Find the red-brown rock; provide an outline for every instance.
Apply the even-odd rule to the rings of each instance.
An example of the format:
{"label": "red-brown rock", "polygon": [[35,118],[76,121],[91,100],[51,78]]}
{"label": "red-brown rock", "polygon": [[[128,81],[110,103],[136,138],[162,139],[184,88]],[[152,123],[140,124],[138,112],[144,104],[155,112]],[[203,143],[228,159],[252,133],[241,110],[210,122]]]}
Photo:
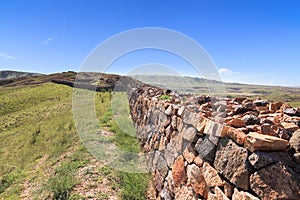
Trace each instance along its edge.
{"label": "red-brown rock", "polygon": [[266,135],[261,134],[254,132],[252,132],[247,135],[247,138],[244,145],[248,150],[252,152],[257,151],[280,151],[285,150],[288,146],[289,142],[285,140],[277,137]]}
{"label": "red-brown rock", "polygon": [[185,172],[184,159],[182,155],[178,157],[175,162],[172,169],[172,175],[174,183],[175,188],[176,187],[179,187],[180,185],[185,183],[186,179],[186,174]]}

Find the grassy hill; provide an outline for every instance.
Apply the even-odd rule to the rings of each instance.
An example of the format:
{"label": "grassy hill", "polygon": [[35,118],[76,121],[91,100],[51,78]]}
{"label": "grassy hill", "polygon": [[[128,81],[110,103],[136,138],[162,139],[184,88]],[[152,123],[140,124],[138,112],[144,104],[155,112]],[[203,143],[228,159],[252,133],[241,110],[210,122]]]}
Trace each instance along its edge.
{"label": "grassy hill", "polygon": [[[117,171],[103,165],[86,150],[79,137],[75,128],[71,107],[72,103],[72,87],[45,81],[41,81],[41,83],[29,85],[21,85],[6,87],[0,87],[0,199],[85,199],[89,198],[100,199],[145,199],[148,180],[148,175],[140,174],[133,174]],[[113,133],[110,139],[112,141],[123,141],[117,145],[126,148],[140,149],[136,138],[129,137],[117,127],[111,116],[109,92],[99,92],[96,96],[96,111],[100,123]]]}
{"label": "grassy hill", "polygon": [[16,71],[6,70],[2,70],[4,71],[0,71],[0,79],[10,78],[14,78],[28,76],[32,76],[41,75],[38,73],[22,72]]}

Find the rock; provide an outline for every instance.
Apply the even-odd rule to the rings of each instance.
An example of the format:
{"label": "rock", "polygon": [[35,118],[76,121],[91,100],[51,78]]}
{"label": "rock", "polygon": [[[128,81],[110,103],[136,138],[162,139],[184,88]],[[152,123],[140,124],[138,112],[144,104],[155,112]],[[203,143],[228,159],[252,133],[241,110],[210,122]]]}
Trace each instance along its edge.
{"label": "rock", "polygon": [[272,164],[274,164],[280,162],[292,168],[295,168],[297,164],[294,162],[292,157],[289,153],[285,151],[277,152],[264,152],[258,151],[251,154],[248,159],[251,165],[256,169],[260,169]]}
{"label": "rock", "polygon": [[236,128],[246,127],[246,123],[242,120],[238,118],[233,118],[235,119],[230,120],[227,124]]}
{"label": "rock", "polygon": [[163,179],[165,178],[167,174],[169,169],[168,168],[165,158],[164,154],[163,154],[158,151],[157,150],[156,155],[160,155],[159,156],[156,162],[155,161],[154,159],[154,163],[153,163],[155,167],[155,169],[159,170],[160,174]]}
{"label": "rock", "polygon": [[170,144],[169,142],[165,151],[165,157],[167,165],[168,165],[171,169],[174,163],[174,160],[177,158],[178,154],[172,142],[170,142]]}
{"label": "rock", "polygon": [[202,160],[207,161],[211,163],[214,161],[216,149],[218,144],[219,138],[211,135],[207,135],[202,138],[199,138],[195,146],[195,151],[198,152],[198,155]]}
{"label": "rock", "polygon": [[247,135],[242,131],[237,129],[231,128],[227,131],[227,135],[237,143],[241,145],[243,145],[246,139]]}
{"label": "rock", "polygon": [[258,200],[260,199],[247,192],[241,191],[240,191],[236,188],[235,187],[234,192],[232,198],[232,200]]}
{"label": "rock", "polygon": [[185,109],[185,108],[186,107],[182,106],[178,109],[177,114],[180,118],[183,114]]}
{"label": "rock", "polygon": [[291,148],[293,149],[298,153],[300,153],[300,130],[296,130],[298,131],[294,132],[292,136],[289,141]]}
{"label": "rock", "polygon": [[281,124],[284,128],[285,129],[289,131],[290,133],[294,132],[299,129],[298,125],[297,125],[293,123],[289,123],[283,122]]}
{"label": "rock", "polygon": [[195,157],[193,162],[199,167],[202,167],[204,162],[202,158],[199,156],[197,156]]}
{"label": "rock", "polygon": [[165,179],[165,184],[167,184],[167,188],[168,188],[170,192],[169,194],[173,197],[174,195],[174,189],[175,189],[172,175],[172,171],[170,169],[167,176]]}
{"label": "rock", "polygon": [[179,117],[177,119],[177,129],[179,132],[183,132],[182,131],[184,127],[184,124],[182,119]]}
{"label": "rock", "polygon": [[231,198],[233,194],[234,190],[234,186],[226,181],[225,182],[224,189],[224,193],[227,197]]}
{"label": "rock", "polygon": [[223,125],[219,123],[217,123],[211,120],[208,120],[206,123],[206,125],[203,133],[205,134],[212,135],[219,137],[223,137],[228,133],[223,131]]}
{"label": "rock", "polygon": [[173,144],[178,154],[182,154],[183,152],[183,148],[184,150],[186,146],[183,140],[182,135],[182,134],[177,133],[174,137],[172,141]]}
{"label": "rock", "polygon": [[215,187],[214,194],[210,192],[208,195],[208,196],[207,200],[229,200],[229,199],[223,192],[219,187]]}
{"label": "rock", "polygon": [[161,191],[161,195],[160,196],[165,200],[172,200],[173,199],[169,191],[165,188],[164,187]]}
{"label": "rock", "polygon": [[204,197],[208,197],[207,196],[209,190],[208,186],[207,186],[201,171],[199,167],[197,165],[193,164],[192,165],[188,165],[187,168],[188,185],[191,185],[195,193],[199,194]]}
{"label": "rock", "polygon": [[253,101],[254,105],[257,106],[266,106],[268,103],[268,101],[264,100],[257,100]]}
{"label": "rock", "polygon": [[209,187],[222,186],[224,186],[225,183],[224,182],[218,174],[216,170],[212,167],[211,167],[209,163],[205,162],[202,168],[202,174],[205,180],[205,181]]}
{"label": "rock", "polygon": [[242,120],[244,121],[246,125],[251,125],[260,124],[260,120],[257,116],[253,115],[247,115],[243,116]]}
{"label": "rock", "polygon": [[261,133],[265,135],[277,136],[277,133],[273,130],[271,125],[266,123],[264,124],[262,124],[261,129]]}
{"label": "rock", "polygon": [[237,187],[247,190],[249,186],[249,182],[248,184],[250,172],[251,171],[250,164],[248,160],[248,152],[245,148],[241,147],[240,148],[237,144],[227,137],[225,137],[220,140],[217,150],[216,155],[214,162],[215,169]]}
{"label": "rock", "polygon": [[175,191],[175,199],[182,200],[197,200],[196,195],[194,193],[192,188],[187,186],[183,186],[180,188],[176,188]]}
{"label": "rock", "polygon": [[274,112],[280,109],[283,104],[282,102],[278,102],[274,103],[270,103],[269,106],[269,110]]}
{"label": "rock", "polygon": [[188,142],[191,143],[196,142],[197,140],[197,136],[196,138],[197,133],[196,129],[192,126],[187,126],[189,127],[185,127],[183,130],[183,139]]}
{"label": "rock", "polygon": [[155,182],[155,188],[159,193],[161,190],[163,185],[163,181],[158,170],[155,170],[155,178],[154,176]]}
{"label": "rock", "polygon": [[247,112],[249,110],[247,108],[241,105],[237,105],[239,106],[236,106],[233,112],[234,115],[241,114],[243,114]]}
{"label": "rock", "polygon": [[171,121],[171,125],[173,130],[177,130],[177,116],[175,115],[173,115],[171,119],[173,119]]}
{"label": "rock", "polygon": [[196,128],[199,133],[203,133],[205,129],[206,125],[207,124],[209,120],[205,118],[201,118],[198,122],[196,126]]}
{"label": "rock", "polygon": [[254,108],[254,104],[251,102],[246,102],[248,103],[244,103],[244,107],[248,110],[253,110]]}
{"label": "rock", "polygon": [[300,153],[295,153],[294,156],[295,161],[300,165]]}
{"label": "rock", "polygon": [[298,183],[295,177],[300,176],[295,173],[288,167],[285,166],[281,163],[276,163],[278,164],[271,165],[258,171],[251,175],[250,180],[251,189],[263,200],[291,199],[300,199],[300,188]]}
{"label": "rock", "polygon": [[164,126],[165,128],[169,126],[171,123],[171,116],[167,116],[167,120],[165,121],[164,122]]}
{"label": "rock", "polygon": [[198,122],[200,117],[195,113],[194,112],[189,110],[186,108],[183,114],[182,118],[184,123],[186,124],[193,125],[195,128]]}
{"label": "rock", "polygon": [[244,145],[248,150],[252,152],[257,151],[281,151],[286,149],[289,143],[286,140],[282,139],[272,136],[260,134],[255,132],[252,132],[248,134]]}
{"label": "rock", "polygon": [[166,110],[165,109],[165,114],[169,116],[173,113],[173,106],[171,105],[170,104]]}
{"label": "rock", "polygon": [[283,112],[285,113],[283,114],[286,114],[290,116],[295,116],[300,117],[300,112],[298,108],[285,108]]}
{"label": "rock", "polygon": [[186,176],[184,163],[184,159],[182,155],[180,155],[176,160],[173,166],[172,171],[172,175],[175,187],[180,187],[182,183],[183,184],[184,184],[186,180]]}
{"label": "rock", "polygon": [[189,147],[188,147],[184,150],[183,155],[183,156],[188,163],[192,163],[194,160],[196,156],[196,154],[193,148]]}

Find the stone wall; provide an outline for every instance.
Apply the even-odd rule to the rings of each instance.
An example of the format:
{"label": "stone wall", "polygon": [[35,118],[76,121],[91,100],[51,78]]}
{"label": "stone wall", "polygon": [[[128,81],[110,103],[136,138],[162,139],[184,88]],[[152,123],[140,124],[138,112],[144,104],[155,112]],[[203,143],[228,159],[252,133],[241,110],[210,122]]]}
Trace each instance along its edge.
{"label": "stone wall", "polygon": [[249,100],[244,98],[228,99],[213,99],[201,96],[183,96],[170,93],[170,99],[162,100],[163,90],[149,86],[145,86],[131,90],[130,99],[131,115],[134,122],[144,151],[148,156],[148,167],[153,172],[157,199],[201,199],[220,200],[231,199],[235,200],[278,199],[300,199],[300,132],[299,128],[300,116],[299,110],[282,103],[272,103],[262,100]]}

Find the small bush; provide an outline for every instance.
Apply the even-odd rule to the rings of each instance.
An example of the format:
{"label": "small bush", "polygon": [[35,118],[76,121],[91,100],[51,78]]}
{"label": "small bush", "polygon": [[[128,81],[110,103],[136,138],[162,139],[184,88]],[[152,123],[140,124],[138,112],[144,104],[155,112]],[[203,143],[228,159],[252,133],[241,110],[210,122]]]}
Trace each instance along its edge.
{"label": "small bush", "polygon": [[170,100],[172,98],[168,95],[161,95],[160,99],[163,100]]}
{"label": "small bush", "polygon": [[148,183],[150,179],[150,176],[146,174],[130,173],[123,172],[119,172],[119,176],[121,180],[121,194],[120,192],[121,199],[128,200],[147,200],[146,195]]}
{"label": "small bush", "polygon": [[63,163],[62,165],[55,170],[55,175],[49,180],[47,185],[48,189],[49,190],[54,194],[53,198],[56,200],[64,200],[68,199],[70,194],[69,193],[71,189],[75,186],[76,182],[75,176],[74,175],[76,167],[71,163]]}

